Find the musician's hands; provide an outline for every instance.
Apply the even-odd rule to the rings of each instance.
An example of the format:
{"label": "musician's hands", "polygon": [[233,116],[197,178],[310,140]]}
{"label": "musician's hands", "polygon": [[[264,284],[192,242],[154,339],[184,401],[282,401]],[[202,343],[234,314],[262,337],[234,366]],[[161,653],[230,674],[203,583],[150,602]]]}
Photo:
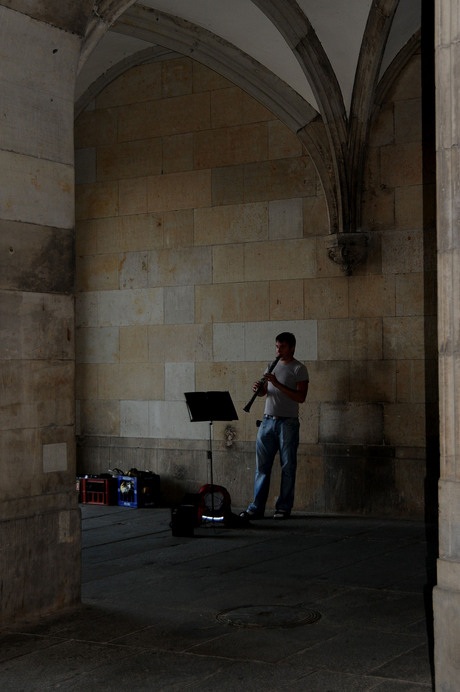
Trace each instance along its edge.
{"label": "musician's hands", "polygon": [[273,373],[266,373],[264,376],[266,380],[276,387],[278,385],[278,381],[276,377]]}
{"label": "musician's hands", "polygon": [[259,388],[263,382],[260,380],[255,382],[254,383],[252,386],[252,391],[256,392]]}

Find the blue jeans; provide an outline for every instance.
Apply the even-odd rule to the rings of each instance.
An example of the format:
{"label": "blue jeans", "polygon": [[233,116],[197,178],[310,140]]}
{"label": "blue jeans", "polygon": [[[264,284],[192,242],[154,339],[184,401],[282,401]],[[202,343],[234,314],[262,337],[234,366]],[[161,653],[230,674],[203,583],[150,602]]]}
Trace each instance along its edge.
{"label": "blue jeans", "polygon": [[256,443],[256,469],[254,487],[254,499],[247,509],[263,516],[269,492],[271,473],[275,456],[278,451],[280,455],[281,475],[280,493],[276,503],[276,509],[281,511],[290,512],[293,506],[297,463],[297,451],[299,443],[299,418],[276,419],[264,417],[258,431]]}

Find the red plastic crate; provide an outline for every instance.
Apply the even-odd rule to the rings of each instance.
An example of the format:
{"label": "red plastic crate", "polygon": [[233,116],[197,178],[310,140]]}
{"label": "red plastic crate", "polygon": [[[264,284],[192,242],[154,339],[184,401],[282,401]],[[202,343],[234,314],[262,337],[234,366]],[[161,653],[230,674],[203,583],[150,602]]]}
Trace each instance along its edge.
{"label": "red plastic crate", "polygon": [[80,482],[80,486],[81,502],[85,504],[107,505],[116,504],[114,495],[116,495],[116,479],[110,478],[82,478]]}

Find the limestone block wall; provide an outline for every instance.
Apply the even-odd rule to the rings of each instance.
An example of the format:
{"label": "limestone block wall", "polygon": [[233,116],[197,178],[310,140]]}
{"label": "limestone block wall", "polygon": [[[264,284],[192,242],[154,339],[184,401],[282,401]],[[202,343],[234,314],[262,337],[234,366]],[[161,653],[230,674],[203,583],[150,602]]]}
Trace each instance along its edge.
{"label": "limestone block wall", "polygon": [[80,597],[80,516],[75,489],[76,456],[75,451],[74,328],[74,248],[73,87],[80,46],[76,36],[11,10],[2,5],[0,9],[2,32],[2,59],[0,63],[0,95],[2,103],[2,125],[0,132],[0,396],[1,403],[0,440],[0,551],[1,573],[0,606],[2,622],[75,604]]}
{"label": "limestone block wall", "polygon": [[[252,393],[250,387],[273,357],[275,335],[286,329],[297,335],[297,357],[306,362],[312,379],[307,401],[301,408],[301,443],[296,508],[304,511],[418,515],[422,512],[425,456],[425,366],[424,243],[421,212],[420,131],[405,133],[397,121],[395,99],[376,121],[368,174],[369,178],[365,217],[371,233],[368,261],[350,278],[327,257],[331,241],[323,189],[309,157],[294,134],[247,94],[202,65],[186,58],[160,61],[133,68],[109,85],[76,121],[77,216],[77,396],[79,423],[78,466],[80,473],[106,472],[109,467],[150,469],[160,474],[165,501],[172,502],[209,480],[209,423],[190,423],[183,392],[228,389],[238,411],[233,444],[226,446],[225,421],[213,424],[214,480],[230,489],[234,506],[243,506],[251,499],[256,421],[263,413],[263,403],[257,401],[248,415],[242,410]],[[415,176],[389,180],[399,155]],[[411,117],[416,120],[420,86],[413,99]],[[276,498],[277,469],[270,502]]]}

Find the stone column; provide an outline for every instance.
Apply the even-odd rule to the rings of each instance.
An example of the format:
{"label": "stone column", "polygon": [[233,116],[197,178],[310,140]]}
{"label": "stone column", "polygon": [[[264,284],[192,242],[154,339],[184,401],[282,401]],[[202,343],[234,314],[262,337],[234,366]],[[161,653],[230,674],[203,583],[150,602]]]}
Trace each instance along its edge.
{"label": "stone column", "polygon": [[437,130],[438,286],[439,376],[440,410],[441,470],[439,488],[439,540],[438,578],[434,594],[435,666],[436,691],[453,692],[459,689],[460,681],[460,409],[460,164],[459,150],[460,142],[460,0],[436,0],[436,92]]}
{"label": "stone column", "polygon": [[74,373],[74,214],[73,117],[75,78],[81,44],[79,36],[0,5],[0,439],[0,555],[1,569],[0,610],[3,622],[75,603],[80,598],[80,517],[75,486]]}

